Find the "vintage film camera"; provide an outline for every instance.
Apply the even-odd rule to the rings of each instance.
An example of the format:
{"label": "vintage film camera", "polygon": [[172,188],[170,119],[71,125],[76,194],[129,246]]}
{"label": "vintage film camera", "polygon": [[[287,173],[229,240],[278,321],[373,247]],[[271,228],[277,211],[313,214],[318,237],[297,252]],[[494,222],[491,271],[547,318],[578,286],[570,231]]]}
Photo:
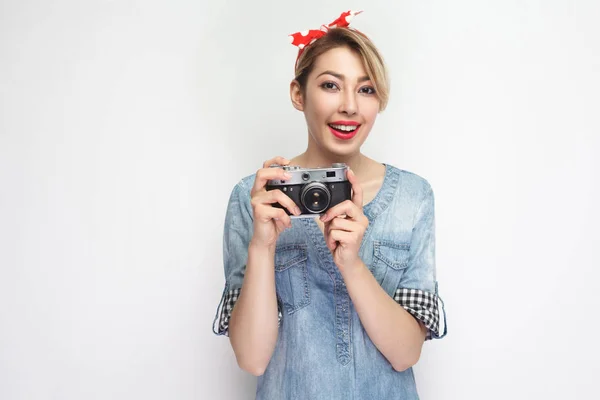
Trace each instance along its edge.
{"label": "vintage film camera", "polygon": [[273,207],[282,208],[293,218],[304,217],[316,217],[324,213],[332,207],[346,200],[351,200],[351,185],[347,178],[348,167],[343,163],[333,163],[331,167],[317,168],[301,168],[297,166],[286,166],[272,165],[271,167],[282,168],[292,176],[289,180],[269,180],[266,186],[266,190],[271,190],[278,189],[291,198],[301,211],[300,216],[294,216],[285,208],[278,203],[273,204]]}

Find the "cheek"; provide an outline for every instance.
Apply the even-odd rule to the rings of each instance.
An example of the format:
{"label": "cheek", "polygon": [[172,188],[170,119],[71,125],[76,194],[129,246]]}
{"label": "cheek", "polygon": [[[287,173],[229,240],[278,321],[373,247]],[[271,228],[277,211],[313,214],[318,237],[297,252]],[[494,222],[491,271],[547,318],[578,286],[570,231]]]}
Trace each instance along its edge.
{"label": "cheek", "polygon": [[338,107],[338,100],[335,95],[322,95],[320,96],[315,96],[314,101],[315,109],[318,114],[322,115],[326,115],[336,111]]}
{"label": "cheek", "polygon": [[313,102],[310,107],[306,107],[304,112],[307,125],[310,131],[314,133],[320,131],[320,126],[323,120],[323,116],[319,112],[319,108],[316,108]]}
{"label": "cheek", "polygon": [[377,116],[379,111],[379,102],[375,102],[371,101],[366,103],[362,109],[364,117],[371,123],[373,123]]}
{"label": "cheek", "polygon": [[333,96],[312,96],[307,104],[307,116],[315,123],[322,123],[324,119],[328,119],[332,113],[336,111],[336,105]]}

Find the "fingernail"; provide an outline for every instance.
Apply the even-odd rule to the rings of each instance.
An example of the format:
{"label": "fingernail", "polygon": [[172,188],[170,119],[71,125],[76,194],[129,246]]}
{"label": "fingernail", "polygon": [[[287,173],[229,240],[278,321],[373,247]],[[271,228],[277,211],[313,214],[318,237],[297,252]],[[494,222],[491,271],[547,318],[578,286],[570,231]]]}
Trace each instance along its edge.
{"label": "fingernail", "polygon": [[295,206],[294,211],[296,215],[300,215],[301,211],[299,208],[300,207],[296,207]]}
{"label": "fingernail", "polygon": [[321,216],[320,219],[320,220],[324,222],[325,221],[327,220],[327,215],[325,214]]}

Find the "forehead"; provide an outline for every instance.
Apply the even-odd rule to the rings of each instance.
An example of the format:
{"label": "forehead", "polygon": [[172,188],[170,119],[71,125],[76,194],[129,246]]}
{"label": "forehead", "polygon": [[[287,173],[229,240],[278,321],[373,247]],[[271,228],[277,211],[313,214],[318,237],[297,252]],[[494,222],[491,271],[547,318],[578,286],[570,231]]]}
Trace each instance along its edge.
{"label": "forehead", "polygon": [[316,76],[325,71],[329,70],[343,75],[352,80],[367,75],[362,60],[358,54],[346,47],[338,47],[321,54],[316,60],[311,75]]}

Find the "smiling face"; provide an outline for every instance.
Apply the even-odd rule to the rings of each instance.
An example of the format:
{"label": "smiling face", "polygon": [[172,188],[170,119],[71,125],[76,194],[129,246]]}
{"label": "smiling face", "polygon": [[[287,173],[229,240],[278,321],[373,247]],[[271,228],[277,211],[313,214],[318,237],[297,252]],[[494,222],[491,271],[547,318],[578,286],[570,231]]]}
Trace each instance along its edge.
{"label": "smiling face", "polygon": [[327,51],[317,58],[303,88],[294,80],[291,85],[291,96],[294,107],[304,112],[309,134],[309,148],[318,148],[322,153],[340,158],[348,157],[357,153],[370,132],[380,108],[380,101],[375,93],[374,84],[370,79],[358,54],[347,47],[338,47]]}

